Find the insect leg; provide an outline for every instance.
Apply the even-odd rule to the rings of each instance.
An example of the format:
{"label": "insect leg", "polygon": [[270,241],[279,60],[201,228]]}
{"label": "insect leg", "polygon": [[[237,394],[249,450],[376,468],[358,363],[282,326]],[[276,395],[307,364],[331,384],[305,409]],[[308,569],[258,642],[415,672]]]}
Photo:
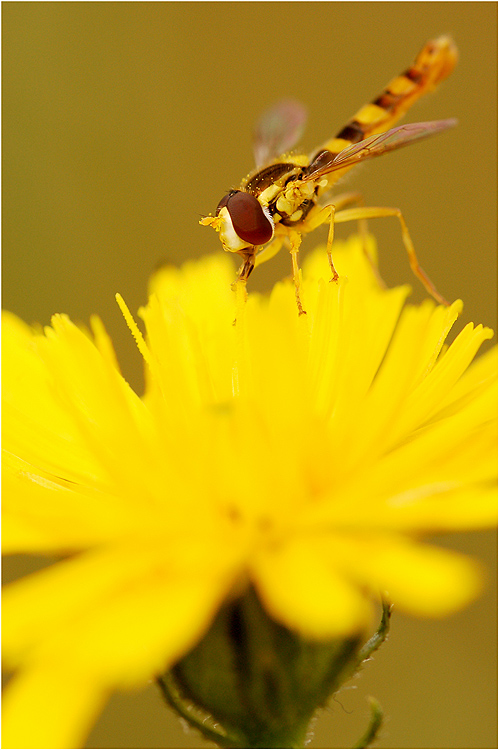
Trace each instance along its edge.
{"label": "insect leg", "polygon": [[236,280],[231,286],[232,290],[236,292],[236,318],[234,321],[234,325],[241,315],[247,296],[247,289],[246,291],[247,280],[254,267],[255,263],[253,254],[248,253],[243,255],[244,261],[238,271]]}
{"label": "insect leg", "polygon": [[[359,193],[344,193],[334,197],[334,207],[331,208],[330,221],[330,227],[328,235],[327,247],[327,251],[329,263],[333,275],[331,280],[336,281],[338,276],[333,264],[332,255],[332,247],[334,236],[334,218],[337,212],[341,210],[346,206],[353,204],[364,205],[364,201],[363,196]],[[367,248],[367,221],[364,217],[358,220],[359,230],[364,252],[371,265],[376,276],[381,286],[385,286],[380,276],[376,265]]]}
{"label": "insect leg", "polygon": [[253,253],[243,254],[244,261],[238,270],[237,281],[242,281],[246,282],[250,275],[255,265],[255,257]]}
{"label": "insect leg", "polygon": [[393,216],[399,219],[401,227],[403,243],[408,254],[411,268],[413,272],[433,298],[441,304],[448,306],[449,302],[438,292],[435,286],[426,273],[419,264],[411,237],[404,219],[400,210],[396,208],[376,207],[358,207],[360,208],[346,209],[336,214],[335,221],[339,223],[355,220]]}
{"label": "insect leg", "polygon": [[[359,193],[346,193],[335,197],[334,204],[329,204],[311,211],[303,225],[304,231],[308,232],[311,231],[320,225],[329,221],[329,229],[326,249],[329,263],[332,275],[331,281],[337,281],[338,274],[334,266],[332,255],[332,248],[334,237],[334,227],[336,212],[344,207],[353,203],[363,203],[363,196]],[[377,270],[374,263],[367,250],[367,227],[365,217],[359,218],[359,232],[362,238],[363,248],[377,276]],[[379,279],[382,286],[383,282]]]}
{"label": "insect leg", "polygon": [[289,232],[290,250],[292,261],[292,267],[293,279],[295,287],[295,294],[299,315],[307,314],[303,308],[300,295],[301,271],[298,264],[298,253],[301,242],[301,235],[296,230],[290,229]]}
{"label": "insect leg", "polygon": [[332,248],[334,237],[334,225],[335,221],[336,201],[335,204],[331,204],[321,207],[317,206],[310,212],[302,226],[304,232],[309,232],[329,221],[329,228],[326,248],[328,260],[332,275],[331,281],[337,281],[339,276],[334,266],[332,255]]}

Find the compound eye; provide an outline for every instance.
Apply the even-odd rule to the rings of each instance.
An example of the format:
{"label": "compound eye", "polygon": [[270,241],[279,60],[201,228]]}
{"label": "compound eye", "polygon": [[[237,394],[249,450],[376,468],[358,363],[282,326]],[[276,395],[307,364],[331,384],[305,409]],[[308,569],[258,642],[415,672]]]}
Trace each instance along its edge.
{"label": "compound eye", "polygon": [[231,191],[222,198],[217,206],[215,213],[216,216],[218,216],[220,212],[227,204],[229,200],[236,192],[237,191]]}
{"label": "compound eye", "polygon": [[220,203],[217,212],[225,206],[229,213],[234,230],[241,240],[255,246],[266,244],[273,237],[273,225],[270,219],[266,215],[261,205],[255,197],[248,193],[240,191],[236,191],[227,195]]}

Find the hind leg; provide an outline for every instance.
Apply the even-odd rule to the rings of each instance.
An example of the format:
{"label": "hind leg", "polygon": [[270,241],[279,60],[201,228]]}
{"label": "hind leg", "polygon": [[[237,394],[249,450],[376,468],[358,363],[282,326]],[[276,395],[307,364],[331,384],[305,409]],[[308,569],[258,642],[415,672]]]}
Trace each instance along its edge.
{"label": "hind leg", "polygon": [[419,263],[406,223],[399,208],[373,207],[362,207],[342,210],[334,214],[334,221],[338,223],[362,219],[389,217],[392,216],[397,218],[400,222],[403,242],[409,258],[409,262],[412,270],[415,275],[421,282],[429,294],[439,303],[448,306],[449,302],[440,294],[431,280]]}

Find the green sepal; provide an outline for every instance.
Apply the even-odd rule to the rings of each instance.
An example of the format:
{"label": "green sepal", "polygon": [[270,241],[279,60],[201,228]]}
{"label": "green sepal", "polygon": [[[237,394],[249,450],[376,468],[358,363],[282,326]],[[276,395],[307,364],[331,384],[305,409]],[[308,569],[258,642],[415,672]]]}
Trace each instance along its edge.
{"label": "green sepal", "polygon": [[361,660],[359,655],[362,638],[360,634],[349,638],[327,642],[309,641],[272,620],[262,607],[254,590],[249,589],[244,596],[223,606],[203,640],[166,675],[159,680],[165,696],[186,719],[221,747],[271,748],[298,748],[304,746],[310,722],[316,711],[357,669]]}

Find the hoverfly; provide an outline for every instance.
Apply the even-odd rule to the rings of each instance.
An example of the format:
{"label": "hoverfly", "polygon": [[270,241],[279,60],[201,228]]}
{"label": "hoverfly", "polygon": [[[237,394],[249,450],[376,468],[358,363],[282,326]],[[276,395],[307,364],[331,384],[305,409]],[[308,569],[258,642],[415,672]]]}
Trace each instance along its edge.
{"label": "hoverfly", "polygon": [[411,124],[391,128],[423,94],[431,91],[451,73],[457,61],[457,50],[451,38],[443,36],[427,43],[407,70],[392,80],[373,102],[361,108],[352,119],[338,134],[309,156],[289,152],[301,135],[306,119],[305,109],[298,103],[290,100],[278,103],[264,113],[256,127],[254,148],[257,168],[244,179],[238,189],[232,190],[219,202],[215,215],[202,218],[200,224],[212,226],[219,234],[224,250],[238,254],[244,258],[236,279],[245,285],[253,268],[274,256],[284,243],[288,245],[292,259],[292,269],[299,315],[304,313],[300,297],[300,274],[298,255],[302,235],[329,221],[327,253],[333,281],[339,279],[331,256],[335,223],[387,216],[398,218],[412,270],[428,291],[439,303],[447,304],[419,264],[406,224],[399,208],[363,207],[361,195],[354,193],[343,194],[330,201],[324,201],[325,196],[346,171],[360,162],[405,146],[454,126],[457,120],[451,119]]}

